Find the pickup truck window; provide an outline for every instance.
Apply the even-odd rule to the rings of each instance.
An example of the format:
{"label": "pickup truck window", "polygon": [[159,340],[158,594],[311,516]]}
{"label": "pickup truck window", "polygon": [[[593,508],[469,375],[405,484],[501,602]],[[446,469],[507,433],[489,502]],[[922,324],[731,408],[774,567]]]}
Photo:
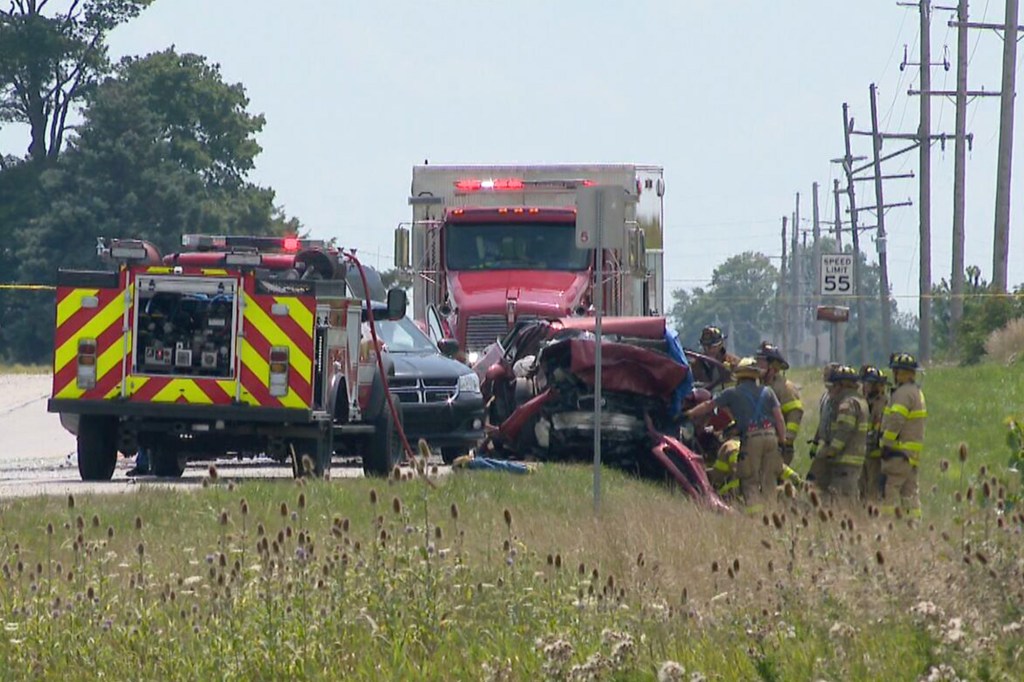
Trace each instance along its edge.
{"label": "pickup truck window", "polygon": [[587,269],[590,264],[591,252],[577,248],[575,244],[575,226],[563,223],[459,223],[446,226],[445,243],[446,264],[449,270],[475,270],[494,269],[579,271]]}

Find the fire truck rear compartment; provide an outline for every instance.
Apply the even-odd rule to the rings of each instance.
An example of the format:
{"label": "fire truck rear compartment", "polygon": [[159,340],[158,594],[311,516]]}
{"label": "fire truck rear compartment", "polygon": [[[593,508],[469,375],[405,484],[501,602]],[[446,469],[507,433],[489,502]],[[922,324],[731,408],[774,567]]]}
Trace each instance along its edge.
{"label": "fire truck rear compartment", "polygon": [[237,304],[235,280],[221,279],[153,276],[140,278],[138,282],[136,337],[134,360],[135,371],[143,374],[229,378],[232,374],[232,354]]}

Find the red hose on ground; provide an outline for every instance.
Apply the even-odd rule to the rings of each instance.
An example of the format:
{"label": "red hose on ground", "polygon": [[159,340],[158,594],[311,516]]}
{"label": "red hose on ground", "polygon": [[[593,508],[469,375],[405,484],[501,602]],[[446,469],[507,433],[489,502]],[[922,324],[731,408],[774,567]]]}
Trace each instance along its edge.
{"label": "red hose on ground", "polygon": [[406,457],[405,463],[415,462],[415,453],[408,440],[388,385],[387,376],[383,363],[383,356],[377,335],[373,313],[373,308],[370,290],[363,266],[356,256],[354,251],[342,251],[345,258],[357,267],[364,289],[364,293],[367,306],[367,316],[373,344],[373,348],[381,378],[386,402],[398,431]]}

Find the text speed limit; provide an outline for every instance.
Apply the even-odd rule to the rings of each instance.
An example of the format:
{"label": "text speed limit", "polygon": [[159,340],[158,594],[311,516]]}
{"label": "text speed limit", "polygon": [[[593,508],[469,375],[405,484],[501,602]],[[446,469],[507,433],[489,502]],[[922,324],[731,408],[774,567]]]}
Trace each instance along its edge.
{"label": "text speed limit", "polygon": [[854,262],[852,254],[821,254],[819,291],[821,296],[850,296],[855,294],[853,271]]}

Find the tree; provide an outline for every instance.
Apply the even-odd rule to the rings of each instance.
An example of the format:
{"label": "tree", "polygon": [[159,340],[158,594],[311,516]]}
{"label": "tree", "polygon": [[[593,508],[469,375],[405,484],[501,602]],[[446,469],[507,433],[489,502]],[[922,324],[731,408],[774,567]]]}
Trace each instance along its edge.
{"label": "tree", "polygon": [[56,158],[60,152],[67,129],[69,112],[96,84],[99,78],[110,70],[105,38],[112,29],[138,14],[154,0],[71,0],[64,11],[57,11],[48,17],[43,12],[51,0],[10,0],[9,9],[0,9],[0,99],[0,122],[19,122],[29,124],[31,140],[28,150],[31,159],[38,162]]}
{"label": "tree", "polygon": [[254,138],[264,125],[264,117],[246,112],[248,101],[242,86],[223,83],[218,66],[208,64],[203,56],[176,53],[171,49],[141,58],[128,58],[89,97],[82,124],[71,139],[60,164],[42,175],[43,190],[51,199],[48,209],[24,235],[22,274],[27,280],[48,281],[57,268],[93,264],[95,239],[100,236],[130,236],[151,240],[164,252],[178,248],[182,234],[193,232],[236,234],[279,234],[297,229],[274,206],[274,192],[245,180],[260,149]]}
{"label": "tree", "polygon": [[685,345],[696,346],[700,331],[705,325],[716,324],[731,334],[727,346],[734,352],[751,353],[771,331],[775,288],[778,272],[763,253],[746,252],[730,258],[714,270],[711,283],[707,290],[697,287],[690,292],[679,290],[673,292],[674,301],[672,315]]}
{"label": "tree", "polygon": [[[43,172],[39,182],[47,201],[41,214],[18,231],[20,281],[51,283],[59,267],[96,267],[95,246],[97,236],[147,238],[165,253],[180,247],[181,234],[195,232],[230,234],[295,234],[301,227],[274,206],[274,192],[246,180],[260,149],[254,137],[264,125],[264,117],[247,113],[248,100],[242,85],[222,82],[218,66],[206,63],[205,57],[168,50],[143,57],[126,59],[87,98],[83,122],[68,141],[68,148],[54,165]],[[19,357],[38,359],[46,353],[52,315],[42,311],[28,319],[15,320],[3,332]]]}

